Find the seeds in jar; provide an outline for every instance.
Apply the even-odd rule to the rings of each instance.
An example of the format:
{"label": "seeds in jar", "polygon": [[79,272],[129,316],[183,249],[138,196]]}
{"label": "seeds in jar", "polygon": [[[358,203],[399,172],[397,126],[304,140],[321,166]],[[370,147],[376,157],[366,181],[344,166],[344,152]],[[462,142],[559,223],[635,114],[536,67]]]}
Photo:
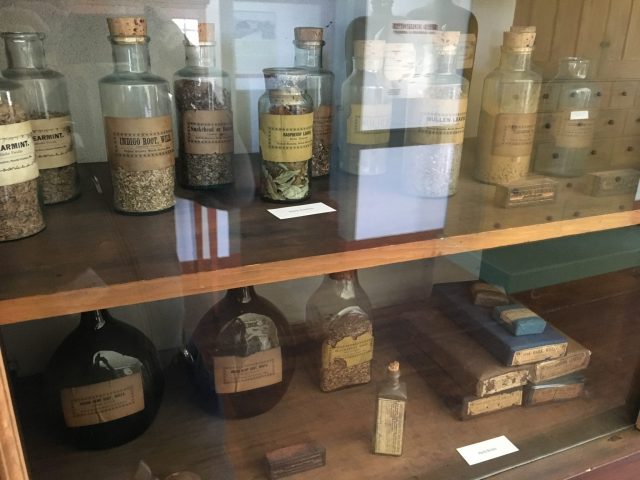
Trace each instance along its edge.
{"label": "seeds in jar", "polygon": [[175,201],[173,193],[174,177],[174,166],[163,169],[142,171],[132,171],[117,167],[111,170],[113,182],[114,196],[114,205],[117,210],[130,213],[147,213],[165,210],[172,207]]}
{"label": "seeds in jar", "polygon": [[38,182],[42,192],[43,199],[45,204],[54,204],[64,202],[72,199],[77,196],[79,192],[77,184],[77,172],[76,163],[62,167],[40,170]]}

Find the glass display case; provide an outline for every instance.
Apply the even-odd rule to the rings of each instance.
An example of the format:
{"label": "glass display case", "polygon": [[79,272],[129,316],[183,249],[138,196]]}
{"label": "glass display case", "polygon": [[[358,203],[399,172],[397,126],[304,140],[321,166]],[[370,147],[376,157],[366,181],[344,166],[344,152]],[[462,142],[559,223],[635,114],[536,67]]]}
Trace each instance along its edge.
{"label": "glass display case", "polygon": [[[0,96],[0,229],[9,232],[30,221],[28,204],[42,210],[38,229],[0,240],[0,479],[107,479],[418,478],[441,479],[569,479],[607,464],[613,472],[640,450],[640,433],[634,428],[640,406],[640,274],[640,20],[640,3],[626,0],[262,0],[139,0],[0,1],[0,31],[47,39],[47,65],[67,82],[66,125],[44,133],[30,124],[29,112],[11,116],[13,95]],[[80,195],[71,202],[38,204],[36,172],[52,168],[37,162],[33,142],[55,156],[63,138],[73,148]],[[144,200],[142,208],[120,208],[112,182],[127,182],[131,198]],[[488,179],[473,176],[482,155],[495,174]],[[294,67],[295,75],[278,75],[278,87],[265,94],[265,79]],[[32,186],[29,204],[11,191],[28,180]],[[15,93],[29,71],[0,82]],[[320,145],[324,149],[322,174],[310,168]],[[313,85],[321,65],[323,95],[303,91]],[[574,75],[559,75],[570,64],[589,65]],[[300,62],[301,48],[313,50],[313,61]],[[264,192],[287,191],[286,202]],[[0,72],[10,64],[0,48]],[[569,157],[580,168],[565,168]]]}

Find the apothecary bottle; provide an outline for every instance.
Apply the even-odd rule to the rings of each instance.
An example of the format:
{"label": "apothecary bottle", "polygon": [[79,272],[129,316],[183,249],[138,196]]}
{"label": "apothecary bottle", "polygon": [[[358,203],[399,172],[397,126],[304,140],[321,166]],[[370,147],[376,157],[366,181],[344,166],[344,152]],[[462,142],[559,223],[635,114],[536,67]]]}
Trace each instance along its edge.
{"label": "apothecary bottle", "polygon": [[340,169],[353,175],[377,175],[385,173],[387,169],[387,149],[390,137],[391,113],[392,109],[386,81],[381,73],[386,42],[378,40],[370,40],[362,41],[356,40],[354,45],[353,70],[342,86],[340,125],[339,160]]}
{"label": "apothecary bottle", "polygon": [[332,72],[323,68],[322,63],[323,32],[323,28],[307,27],[295,27],[294,32],[295,57],[294,66],[307,69],[307,91],[313,102],[314,113],[313,122],[313,153],[311,167],[312,178],[328,175],[330,171],[332,144],[333,96],[333,84],[334,76]]}
{"label": "apothecary bottle", "polygon": [[174,151],[169,84],[166,80],[151,73],[145,19],[138,17],[108,18],[114,65],[114,72],[100,80],[99,85],[107,151],[113,186],[113,200],[116,211],[129,214],[147,214],[159,212],[174,207]]}
{"label": "apothecary bottle", "polygon": [[305,200],[310,196],[311,163],[313,148],[313,121],[314,114],[312,98],[307,94],[307,70],[299,68],[266,68],[263,72],[267,91],[260,97],[258,105],[261,165],[261,179],[260,194],[264,200],[276,202],[289,203]]}
{"label": "apothecary bottle", "polygon": [[577,57],[565,57],[560,60],[558,73],[551,83],[559,91],[558,108],[554,115],[554,127],[552,135],[552,145],[541,144],[537,149],[534,168],[536,172],[561,177],[570,177],[581,176],[587,171],[594,138],[597,110],[594,106],[596,99],[596,93],[593,89],[594,85],[588,78],[590,60]]}
{"label": "apothecary bottle", "polygon": [[31,125],[29,121],[27,101],[24,88],[18,83],[0,78],[0,241],[16,240],[36,234],[45,228],[38,189],[38,171]]}
{"label": "apothecary bottle", "polygon": [[127,442],[142,434],[152,423],[161,403],[164,387],[164,378],[156,349],[150,340],[139,330],[114,318],[105,310],[96,310],[82,313],[79,325],[65,339],[56,350],[48,364],[45,374],[47,394],[53,411],[70,440],[80,448],[87,449],[110,448]]}
{"label": "apothecary bottle", "polygon": [[434,36],[434,47],[438,53],[438,65],[436,73],[420,75],[412,81],[409,90],[411,107],[408,111],[402,174],[404,189],[407,193],[427,197],[445,197],[456,193],[462,155],[469,85],[467,80],[456,73],[457,49],[460,33],[456,32],[437,32]]}
{"label": "apothecary bottle", "polygon": [[253,287],[243,287],[229,290],[223,299],[214,305],[198,323],[187,348],[187,355],[192,362],[195,382],[211,410],[216,410],[224,418],[245,418],[261,414],[273,408],[286,392],[295,368],[294,343],[288,324],[284,316],[276,306],[256,293]]}
{"label": "apothecary bottle", "polygon": [[2,73],[5,77],[23,85],[27,94],[27,108],[32,127],[37,163],[40,171],[39,182],[44,204],[55,204],[70,200],[78,196],[80,192],[78,180],[76,158],[66,83],[62,74],[48,68],[45,58],[44,42],[45,34],[36,32],[2,32],[8,65]]}
{"label": "apothecary bottle", "polygon": [[328,392],[347,387],[367,383],[371,380],[371,361],[373,357],[373,331],[371,302],[358,281],[357,272],[352,270],[326,275],[318,289],[313,293],[306,305],[306,323],[308,336],[313,346],[311,353],[311,363],[319,379],[319,386],[322,391]]}
{"label": "apothecary bottle", "polygon": [[406,383],[400,380],[400,362],[394,361],[387,366],[386,378],[380,386],[377,396],[374,432],[372,446],[373,453],[377,454],[398,456],[402,455],[403,447],[404,427],[406,414],[407,392]]}
{"label": "apothecary bottle", "polygon": [[216,68],[215,51],[215,34],[214,25],[210,23],[199,23],[197,32],[188,32],[185,37],[186,66],[174,74],[174,89],[178,117],[180,150],[177,168],[179,182],[184,188],[201,189],[210,189],[230,184],[235,180],[232,161],[234,145],[233,119],[230,84],[228,74]]}
{"label": "apothecary bottle", "polygon": [[536,35],[534,27],[512,27],[510,32],[505,32],[499,67],[485,78],[479,124],[477,155],[473,177],[482,182],[496,184],[504,184],[524,178],[529,173],[536,122],[536,116],[541,85],[541,76],[531,69],[531,59]]}

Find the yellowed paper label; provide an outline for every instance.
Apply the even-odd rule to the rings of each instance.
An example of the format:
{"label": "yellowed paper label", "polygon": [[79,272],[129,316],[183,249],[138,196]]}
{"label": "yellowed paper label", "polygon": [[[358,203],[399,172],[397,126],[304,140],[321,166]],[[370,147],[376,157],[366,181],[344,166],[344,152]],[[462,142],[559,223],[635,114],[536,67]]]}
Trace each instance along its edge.
{"label": "yellowed paper label", "polygon": [[272,162],[298,162],[311,159],[313,143],[313,113],[298,115],[260,114],[260,148],[263,159]]}
{"label": "yellowed paper label", "polygon": [[566,353],[567,343],[561,343],[559,344],[549,345],[521,350],[514,353],[512,364],[514,366],[527,364],[545,360],[552,358],[563,357]]}
{"label": "yellowed paper label", "polygon": [[416,54],[414,45],[411,43],[387,43],[385,46],[383,74],[389,81],[397,81],[412,76],[415,70]]}
{"label": "yellowed paper label", "polygon": [[414,118],[410,121],[412,126],[418,127],[409,129],[409,142],[413,144],[462,144],[464,140],[464,135],[467,106],[467,99],[454,100],[446,99],[421,99],[418,106],[411,108],[416,113],[411,114]]}
{"label": "yellowed paper label", "polygon": [[131,171],[140,171],[164,169],[174,164],[173,130],[170,116],[160,116],[162,117],[139,118],[104,117],[108,158],[112,167],[119,167]]}
{"label": "yellowed paper label", "polygon": [[113,380],[79,387],[63,389],[60,394],[65,423],[69,427],[79,427],[104,423],[132,415],[145,409],[143,385],[141,372],[137,372],[130,375]]}
{"label": "yellowed paper label", "polygon": [[354,339],[350,336],[344,338],[336,343],[334,348],[325,340],[322,347],[322,367],[327,370],[336,360],[340,359],[346,363],[346,367],[352,367],[372,360],[373,356],[373,336],[371,332],[367,332]]}
{"label": "yellowed paper label", "polygon": [[526,114],[500,114],[496,116],[492,153],[493,155],[510,157],[527,156],[531,154],[534,138],[537,115],[534,113]]}
{"label": "yellowed paper label", "polygon": [[374,440],[374,453],[378,454],[397,455],[401,455],[403,444],[403,437],[406,401],[383,398],[378,398],[377,409],[376,428]]}
{"label": "yellowed paper label", "polygon": [[281,347],[276,347],[244,357],[234,356],[214,356],[213,360],[215,389],[218,394],[225,394],[246,391],[273,385],[282,381],[282,362]]}
{"label": "yellowed paper label", "polygon": [[576,354],[570,354],[560,358],[544,361],[533,366],[533,371],[532,380],[538,382],[559,377],[565,375],[587,368],[590,360],[590,355],[588,351],[583,351]]}
{"label": "yellowed paper label", "polygon": [[25,182],[37,178],[39,174],[35,156],[35,150],[32,135],[32,129],[30,121],[0,126],[0,187],[12,185]]}
{"label": "yellowed paper label", "polygon": [[314,110],[313,131],[313,142],[317,145],[321,144],[328,146],[332,144],[332,116],[333,114],[331,106],[321,105]]}
{"label": "yellowed paper label", "polygon": [[528,370],[520,370],[491,377],[491,378],[481,381],[481,389],[480,396],[488,395],[523,386],[527,383],[528,377]]}
{"label": "yellowed paper label", "polygon": [[76,160],[73,139],[71,116],[64,116],[47,119],[31,120],[36,154],[36,159],[39,169],[46,169],[57,168],[73,164]]}
{"label": "yellowed paper label", "polygon": [[390,138],[391,108],[391,104],[375,105],[370,105],[354,104],[350,106],[350,112],[347,121],[347,143],[355,145],[378,145],[388,143]]}
{"label": "yellowed paper label", "polygon": [[510,392],[501,393],[483,398],[474,399],[467,402],[464,407],[464,416],[476,416],[482,414],[502,410],[514,406],[518,406],[522,404],[523,393],[521,388]]}
{"label": "yellowed paper label", "polygon": [[559,118],[556,124],[555,143],[558,147],[569,148],[590,148],[592,144],[595,132],[595,127],[596,123],[595,119],[588,119],[570,120],[569,112],[561,115],[566,118]]}
{"label": "yellowed paper label", "polygon": [[457,69],[469,69],[473,67],[476,47],[477,40],[475,34],[461,34],[456,54],[456,59]]}
{"label": "yellowed paper label", "polygon": [[536,389],[532,390],[529,402],[531,404],[543,403],[553,401],[558,401],[571,399],[579,397],[584,389],[584,383],[577,383],[575,384],[565,385],[561,386]]}
{"label": "yellowed paper label", "polygon": [[511,324],[519,320],[526,318],[536,317],[537,316],[534,312],[527,308],[516,308],[518,309],[513,309],[501,311],[500,316],[501,319],[504,323]]}
{"label": "yellowed paper label", "polygon": [[195,155],[222,154],[233,153],[234,147],[233,124],[232,112],[229,110],[190,110],[183,113],[182,120],[182,126],[184,137],[184,149],[186,153]]}

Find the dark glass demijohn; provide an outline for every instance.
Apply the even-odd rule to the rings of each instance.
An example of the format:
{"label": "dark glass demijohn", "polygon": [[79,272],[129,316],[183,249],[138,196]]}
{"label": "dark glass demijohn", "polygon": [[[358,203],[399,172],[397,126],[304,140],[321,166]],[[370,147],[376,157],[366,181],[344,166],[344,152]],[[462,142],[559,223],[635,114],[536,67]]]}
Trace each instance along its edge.
{"label": "dark glass demijohn", "polygon": [[208,409],[215,409],[224,418],[245,418],[261,414],[273,408],[285,394],[294,372],[295,363],[293,339],[286,318],[273,304],[256,294],[253,286],[229,290],[223,299],[212,307],[200,321],[188,346],[188,351],[193,361],[195,382],[205,397]]}
{"label": "dark glass demijohn", "polygon": [[110,448],[128,442],[143,433],[153,421],[161,402],[164,386],[164,380],[156,349],[148,338],[137,329],[113,318],[105,309],[82,313],[80,324],[59,346],[50,361],[45,375],[47,394],[60,421],[64,423],[66,431],[71,441],[81,448],[92,449]]}

